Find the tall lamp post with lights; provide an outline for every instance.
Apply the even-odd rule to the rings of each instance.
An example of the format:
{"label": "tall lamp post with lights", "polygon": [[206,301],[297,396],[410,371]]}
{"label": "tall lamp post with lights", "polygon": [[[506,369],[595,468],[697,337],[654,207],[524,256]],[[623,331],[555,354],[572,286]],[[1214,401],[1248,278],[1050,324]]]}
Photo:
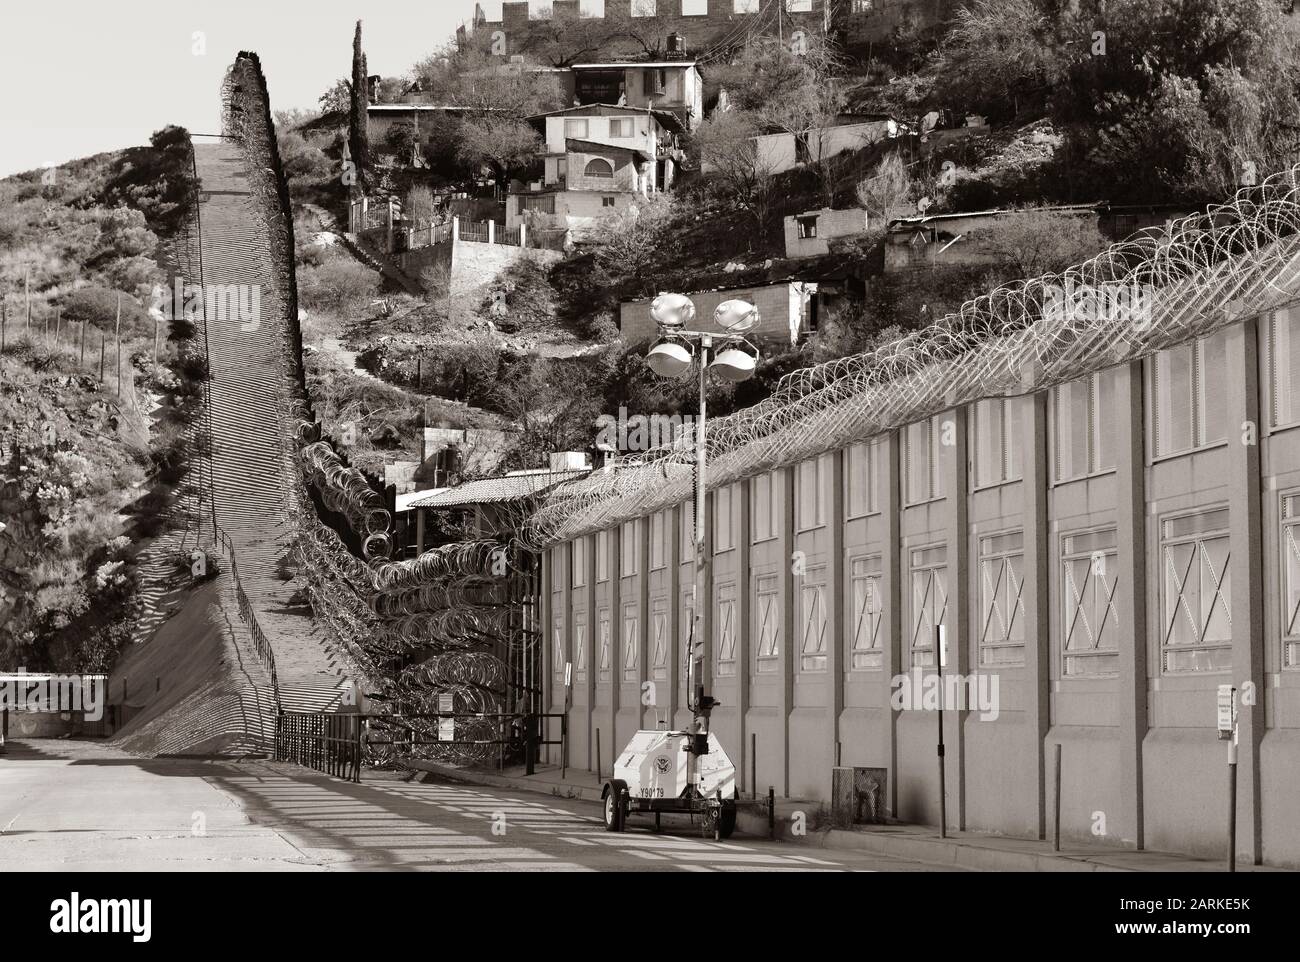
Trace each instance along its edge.
{"label": "tall lamp post with lights", "polygon": [[703,621],[706,588],[705,505],[707,459],[706,448],[706,395],[709,372],[726,382],[737,383],[750,379],[755,372],[758,350],[745,336],[761,319],[757,307],[743,300],[728,300],[719,305],[712,316],[720,330],[714,332],[691,330],[697,312],[694,303],[684,295],[666,292],[651,303],[650,314],[658,326],[659,336],[648,352],[646,362],[651,371],[661,377],[680,380],[689,376],[693,368],[698,372],[699,412],[694,434],[695,455],[694,532],[695,563],[693,616],[689,641],[686,647],[687,675],[687,706],[693,715],[691,754],[706,755],[710,713],[716,702],[705,693],[702,681]]}

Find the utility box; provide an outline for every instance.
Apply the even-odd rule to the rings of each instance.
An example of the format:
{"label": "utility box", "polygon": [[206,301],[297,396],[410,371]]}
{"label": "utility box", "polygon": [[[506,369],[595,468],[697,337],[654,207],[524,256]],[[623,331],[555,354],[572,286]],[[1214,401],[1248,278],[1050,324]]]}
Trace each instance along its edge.
{"label": "utility box", "polygon": [[833,772],[831,808],[831,821],[835,828],[846,828],[861,824],[884,824],[886,820],[888,770],[884,768],[866,767],[834,767]]}

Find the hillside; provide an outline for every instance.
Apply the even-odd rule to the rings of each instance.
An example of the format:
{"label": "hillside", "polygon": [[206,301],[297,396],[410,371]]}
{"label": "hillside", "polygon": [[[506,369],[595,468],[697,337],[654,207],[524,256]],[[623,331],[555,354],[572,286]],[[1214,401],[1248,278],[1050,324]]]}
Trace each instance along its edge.
{"label": "hillside", "polygon": [[190,348],[192,324],[166,322],[156,310],[155,285],[167,283],[165,244],[179,231],[191,193],[186,132],[170,128],[154,136],[152,145],[89,158],[46,172],[25,174],[0,181],[0,281],[3,285],[4,336],[0,362],[0,665],[55,670],[106,670],[140,623],[139,570],[150,542],[186,497],[181,480],[197,442],[193,429],[202,363]]}

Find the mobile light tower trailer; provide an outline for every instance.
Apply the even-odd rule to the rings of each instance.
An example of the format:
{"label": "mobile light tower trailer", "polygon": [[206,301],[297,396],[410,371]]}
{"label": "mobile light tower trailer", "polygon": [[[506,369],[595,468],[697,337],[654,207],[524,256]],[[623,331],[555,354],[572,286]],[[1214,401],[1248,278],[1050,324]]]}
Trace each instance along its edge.
{"label": "mobile light tower trailer", "polygon": [[644,730],[636,732],[615,762],[613,778],[605,782],[602,791],[604,821],[607,831],[623,832],[628,814],[654,814],[657,829],[663,813],[699,815],[702,834],[721,840],[730,837],[736,826],[735,768],[715,735],[708,730],[707,712],[716,703],[702,694],[698,699],[702,709],[696,716],[695,731]]}
{"label": "mobile light tower trailer", "polygon": [[695,304],[683,294],[665,293],[654,299],[649,312],[661,335],[648,352],[645,365],[661,378],[680,379],[694,372],[698,375],[698,417],[694,427],[694,600],[689,637],[685,648],[687,707],[693,713],[690,731],[637,731],[615,762],[613,778],[604,783],[602,795],[605,825],[608,831],[622,831],[629,813],[654,813],[657,827],[664,812],[700,815],[704,833],[720,840],[731,836],[736,824],[736,770],[709,727],[711,710],[718,704],[700,682],[704,652],[703,609],[709,560],[705,543],[705,511],[707,456],[706,435],[707,377],[710,373],[731,384],[747,380],[754,374],[759,349],[744,336],[761,321],[756,306],[741,300],[726,300],[713,312],[720,331],[689,330],[696,316]]}

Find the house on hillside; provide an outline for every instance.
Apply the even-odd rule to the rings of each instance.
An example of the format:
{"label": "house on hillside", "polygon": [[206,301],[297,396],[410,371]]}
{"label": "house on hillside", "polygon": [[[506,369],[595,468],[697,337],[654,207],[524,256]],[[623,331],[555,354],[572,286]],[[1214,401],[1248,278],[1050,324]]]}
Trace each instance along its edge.
{"label": "house on hillside", "polygon": [[414,101],[408,103],[386,104],[370,104],[367,108],[369,138],[372,143],[383,147],[398,128],[409,127],[419,145],[427,146],[437,135],[445,119],[464,116],[466,108]]}
{"label": "house on hillside", "polygon": [[888,273],[919,266],[948,265],[970,265],[992,263],[998,258],[978,241],[979,232],[991,227],[1001,219],[1022,215],[1029,210],[1071,214],[1083,219],[1097,220],[1096,205],[1073,205],[1058,207],[1021,210],[995,210],[915,216],[892,221],[886,229],[884,269]]}
{"label": "house on hillside", "polygon": [[546,144],[541,180],[512,184],[507,200],[506,223],[510,231],[522,225],[534,231],[565,232],[570,240],[603,217],[626,210],[640,198],[671,187],[681,153],[677,139],[685,130],[673,112],[601,104],[562,109],[533,118],[531,122],[543,134]]}
{"label": "house on hillside", "polygon": [[863,235],[870,227],[870,214],[862,208],[853,208],[845,210],[823,209],[786,216],[784,220],[785,257],[794,259],[823,256],[830,252],[830,241],[837,239]]}
{"label": "house on hillside", "polygon": [[673,112],[686,129],[693,130],[703,118],[704,104],[704,84],[695,61],[625,61],[575,64],[572,68],[574,96],[578,105],[613,104],[636,108]]}
{"label": "house on hillside", "polygon": [[[759,343],[795,345],[816,332],[822,308],[818,283],[798,280],[790,280],[745,287],[688,293],[697,310],[697,324],[706,330],[712,329],[712,316],[717,307],[726,300],[739,299],[753,304],[759,309],[760,321],[747,335]],[[622,339],[632,345],[654,339],[658,334],[657,326],[650,316],[651,297],[622,303],[620,307],[619,328]]]}
{"label": "house on hillside", "polygon": [[[772,174],[779,174],[810,163],[818,163],[844,153],[859,150],[899,135],[899,125],[891,117],[881,116],[823,128],[817,128],[798,134],[782,131],[760,134],[750,139],[755,143],[761,168]],[[707,163],[702,165],[702,171],[707,174],[714,168]]]}
{"label": "house on hillside", "polygon": [[1164,232],[1175,219],[1195,213],[1195,209],[1185,205],[1113,205],[1105,203],[924,215],[893,220],[887,227],[885,250],[885,271],[890,272],[917,266],[937,264],[978,264],[991,262],[996,258],[979,243],[979,232],[1007,219],[1043,211],[1072,215],[1092,221],[1104,237],[1111,241],[1120,241],[1140,232],[1153,230]]}
{"label": "house on hillside", "polygon": [[[401,498],[394,516],[399,534],[395,539],[399,557],[416,556],[435,546],[433,533],[441,527],[462,527],[472,532],[469,540],[515,534],[519,523],[539,498],[559,484],[584,477],[592,471],[591,457],[585,452],[562,452],[549,454],[546,468],[513,471],[500,476],[469,481],[458,485],[423,491]],[[434,515],[440,515],[451,524],[440,526],[434,524]]]}

